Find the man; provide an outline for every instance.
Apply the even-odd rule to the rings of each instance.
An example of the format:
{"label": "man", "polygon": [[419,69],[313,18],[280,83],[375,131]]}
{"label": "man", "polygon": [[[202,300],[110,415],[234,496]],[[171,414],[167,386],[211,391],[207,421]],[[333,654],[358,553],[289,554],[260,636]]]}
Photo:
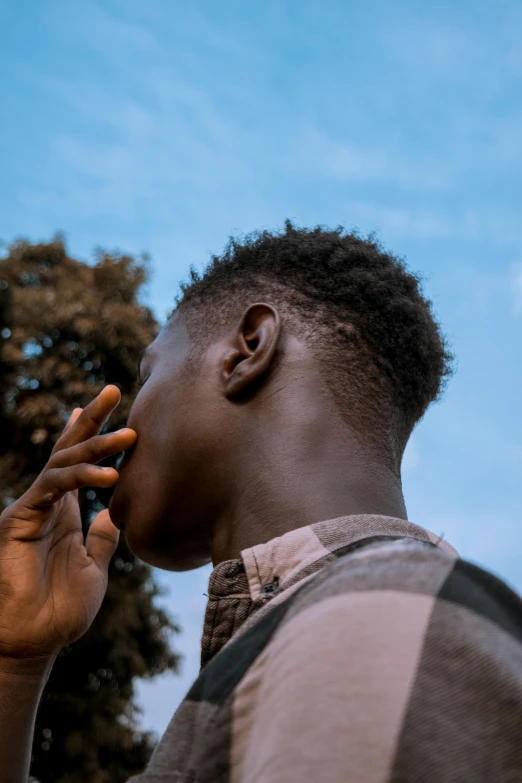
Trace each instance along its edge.
{"label": "man", "polygon": [[[401,459],[410,433],[450,376],[451,355],[416,277],[374,241],[336,230],[301,230],[287,223],[283,233],[261,233],[229,244],[221,258],[215,257],[202,277],[193,272],[167,324],[142,358],[142,385],[124,430],[100,437],[99,429],[119,400],[119,391],[111,385],[83,410],[75,410],[47,466],[28,492],[5,510],[0,519],[0,765],[5,783],[25,781],[36,705],[58,651],[86,631],[100,606],[119,527],[140,559],[164,569],[185,570],[213,562],[202,642],[200,675],[181,704],[138,783],[185,781],[232,781],[240,783],[278,783],[303,780],[366,783],[425,781],[503,783],[522,781],[522,604],[518,597],[496,577],[458,558],[452,546],[407,518],[400,477]],[[95,517],[84,545],[75,490],[85,486],[116,486],[108,508]],[[126,451],[118,470],[95,467],[97,462],[117,451]]]}

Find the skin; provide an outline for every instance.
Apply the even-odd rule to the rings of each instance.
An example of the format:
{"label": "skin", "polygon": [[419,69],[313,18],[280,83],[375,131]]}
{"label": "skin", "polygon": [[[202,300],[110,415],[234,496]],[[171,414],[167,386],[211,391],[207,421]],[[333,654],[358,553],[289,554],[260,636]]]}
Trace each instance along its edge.
{"label": "skin", "polygon": [[[193,339],[187,314],[178,313],[151,345],[141,371],[145,382],[135,400],[125,429],[100,436],[101,428],[121,399],[118,387],[108,385],[85,409],[75,409],[47,464],[32,486],[0,515],[0,765],[2,783],[26,783],[36,711],[44,687],[60,649],[85,634],[98,612],[106,590],[109,563],[118,543],[119,530],[124,530],[131,549],[146,562],[169,570],[185,570],[239,556],[240,551],[316,521],[369,512],[407,519],[399,478],[374,460],[341,417],[325,386],[321,368],[303,340],[284,325],[278,311],[267,303],[253,303],[221,329],[203,351]],[[110,505],[95,517],[84,542],[77,491],[84,486],[115,487]],[[118,452],[126,452],[118,469],[102,469],[96,463]]]}
{"label": "skin", "polygon": [[141,366],[142,387],[131,410],[127,425],[139,435],[136,446],[120,467],[120,477],[109,506],[111,518],[125,533],[131,549],[144,561],[167,570],[185,570],[238,557],[242,549],[263,543],[294,528],[347,514],[374,513],[407,518],[400,482],[392,473],[371,459],[340,415],[335,403],[327,392],[316,359],[302,340],[283,326],[279,312],[267,303],[252,303],[237,320],[232,320],[203,351],[197,349],[187,316],[178,312],[150,346]]}

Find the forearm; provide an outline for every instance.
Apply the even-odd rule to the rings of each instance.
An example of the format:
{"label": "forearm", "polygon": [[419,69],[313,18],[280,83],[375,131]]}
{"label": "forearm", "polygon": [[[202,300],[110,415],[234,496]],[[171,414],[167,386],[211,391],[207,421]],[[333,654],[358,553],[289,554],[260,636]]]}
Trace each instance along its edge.
{"label": "forearm", "polygon": [[29,773],[35,718],[41,696],[51,670],[53,661],[50,661],[41,671],[39,667],[21,667],[0,662],[0,777],[3,783],[26,783]]}

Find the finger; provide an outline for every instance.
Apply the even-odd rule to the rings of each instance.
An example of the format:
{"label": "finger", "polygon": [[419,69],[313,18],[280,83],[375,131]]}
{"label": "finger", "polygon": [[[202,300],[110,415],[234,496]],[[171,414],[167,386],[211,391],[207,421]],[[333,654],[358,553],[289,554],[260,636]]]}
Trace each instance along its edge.
{"label": "finger", "polygon": [[83,410],[82,408],[75,408],[71,414],[65,426],[63,431],[64,433],[73,425],[80,415]]}
{"label": "finger", "polygon": [[102,509],[94,518],[89,528],[85,543],[87,553],[95,562],[100,569],[106,574],[110,561],[116,549],[119,539],[119,531],[112,522],[108,509]]}
{"label": "finger", "polygon": [[53,448],[52,454],[70,446],[83,441],[90,437],[98,434],[114,409],[119,403],[121,399],[121,393],[117,386],[110,384],[102,389],[98,395],[85,407],[71,425],[63,433]]}
{"label": "finger", "polygon": [[124,428],[115,432],[95,436],[81,443],[59,451],[49,461],[47,469],[60,468],[82,463],[90,463],[94,464],[116,453],[129,449],[135,442],[137,438],[136,432],[129,428]]}
{"label": "finger", "polygon": [[[80,415],[83,410],[82,408],[75,408],[72,413],[64,429],[65,433],[74,423],[78,419]],[[78,489],[73,493],[77,501],[78,499]],[[54,448],[53,451],[54,453]]]}
{"label": "finger", "polygon": [[51,469],[44,471],[23,497],[23,505],[31,509],[43,510],[48,508],[55,503],[68,492],[72,492],[86,486],[109,487],[116,483],[119,477],[118,472],[114,468],[97,466],[84,463],[68,467]]}

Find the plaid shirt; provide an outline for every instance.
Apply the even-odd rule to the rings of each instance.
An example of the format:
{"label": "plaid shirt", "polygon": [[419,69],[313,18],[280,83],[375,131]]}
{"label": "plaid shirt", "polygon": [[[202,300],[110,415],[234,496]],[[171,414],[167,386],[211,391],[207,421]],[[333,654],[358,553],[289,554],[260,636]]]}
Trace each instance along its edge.
{"label": "plaid shirt", "polygon": [[348,783],[518,783],[522,782],[522,601],[499,578],[459,558],[450,545],[415,524],[391,517],[366,515],[342,517],[298,529],[241,553],[241,558],[220,563],[211,574],[202,643],[202,669],[174,716],[143,774],[131,778],[133,783],[215,782],[248,783],[339,782]]}

